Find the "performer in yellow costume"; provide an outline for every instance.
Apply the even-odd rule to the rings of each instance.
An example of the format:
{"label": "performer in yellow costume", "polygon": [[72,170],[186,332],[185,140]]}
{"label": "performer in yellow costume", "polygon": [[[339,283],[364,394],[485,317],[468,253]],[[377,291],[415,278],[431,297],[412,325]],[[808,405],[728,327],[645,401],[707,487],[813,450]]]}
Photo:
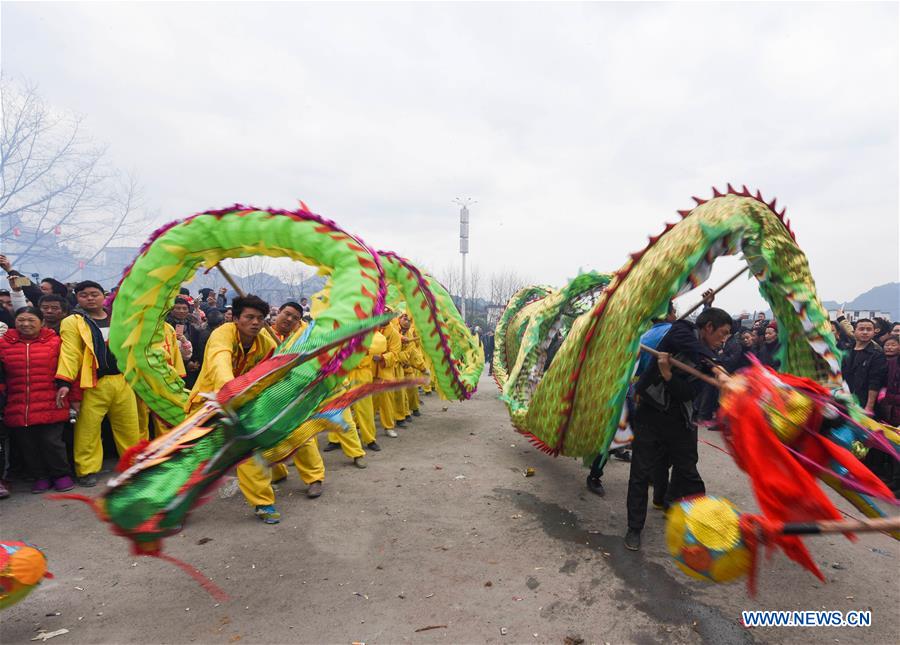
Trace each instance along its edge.
{"label": "performer in yellow costume", "polygon": [[[399,330],[393,320],[378,330],[386,339],[387,350],[380,355],[372,356],[375,364],[375,382],[397,380],[397,366],[400,360],[400,354],[402,346]],[[387,436],[394,437],[398,436],[394,429],[395,425],[406,426],[402,421],[397,424],[398,416],[394,402],[394,392],[383,392],[375,395],[374,404],[378,412],[381,424]]]}
{"label": "performer in yellow costume", "polygon": [[[421,375],[429,375],[423,355],[420,339],[410,317],[406,313],[398,317],[402,343],[401,356],[401,361],[404,367],[404,377],[408,379]],[[420,402],[418,392],[418,386],[412,386],[401,390],[406,398],[408,408],[414,417],[420,416]]]}
{"label": "performer in yellow costume", "polygon": [[[322,494],[325,475],[325,465],[318,448],[317,437],[313,436],[294,453],[293,462],[302,480],[308,485],[307,497],[316,498]],[[263,333],[270,337],[277,345],[291,335],[303,333],[308,324],[302,320],[303,312],[301,305],[294,302],[287,302],[281,306],[272,324]],[[333,439],[354,462],[357,467],[365,468],[366,464],[364,460],[365,452],[362,448],[357,430],[349,409],[343,412],[343,418],[349,429],[341,433],[329,432],[329,443]],[[280,463],[273,466],[271,470],[272,481],[277,482],[286,478],[288,474],[287,464]]]}
{"label": "performer in yellow costume", "polygon": [[118,367],[115,357],[108,347],[110,316],[103,307],[105,296],[102,286],[92,281],[83,281],[76,285],[75,292],[80,310],[63,319],[60,325],[61,346],[55,379],[71,384],[78,378],[84,393],[74,430],[74,452],[75,468],[79,484],[86,487],[95,487],[103,459],[101,436],[101,424],[105,415],[109,418],[116,447],[120,455],[140,441],[136,397]]}
{"label": "performer in yellow costume", "polygon": [[[231,380],[247,372],[272,353],[277,344],[271,335],[261,333],[265,319],[269,312],[269,305],[258,297],[250,295],[234,299],[232,307],[234,322],[223,324],[212,332],[206,346],[202,368],[186,405],[188,412],[203,405],[203,393],[215,393]],[[270,469],[261,465],[251,457],[239,464],[236,468],[239,486],[246,500],[255,510],[257,516],[268,524],[279,523],[280,515],[275,507],[275,496],[272,488]]]}
{"label": "performer in yellow costume", "polygon": [[[379,332],[374,332],[371,343],[367,349],[367,353],[358,366],[347,375],[351,387],[373,383],[375,376],[375,367],[374,356],[382,356],[387,349],[387,341],[384,335]],[[362,440],[366,448],[377,452],[381,450],[376,440],[375,412],[373,397],[365,397],[352,405],[352,414]]]}
{"label": "performer in yellow costume", "polygon": [[[181,378],[186,378],[186,371],[175,330],[170,324],[164,322],[164,334],[162,345],[168,364],[172,366]],[[151,413],[149,408],[140,397],[136,397],[140,436],[141,440],[149,440],[151,418],[154,426],[154,437],[159,437],[170,429],[159,417]]]}

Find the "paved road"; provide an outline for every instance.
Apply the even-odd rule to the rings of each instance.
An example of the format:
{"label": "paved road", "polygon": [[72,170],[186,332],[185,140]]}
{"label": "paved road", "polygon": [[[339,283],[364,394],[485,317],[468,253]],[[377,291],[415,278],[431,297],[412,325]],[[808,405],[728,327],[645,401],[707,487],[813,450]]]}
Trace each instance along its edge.
{"label": "paved road", "polygon": [[[563,643],[567,635],[598,643],[715,643],[787,642],[900,643],[900,547],[884,535],[863,536],[856,545],[836,536],[810,540],[814,556],[828,579],[824,585],[779,554],[762,567],[758,597],[750,599],[743,584],[716,586],[688,579],[671,564],[665,551],[662,513],[651,511],[641,553],[630,553],[621,546],[628,465],[614,462],[607,469],[605,500],[594,497],[583,486],[586,471],[575,459],[553,459],[534,450],[512,430],[492,382],[485,376],[474,400],[442,410],[436,396],[426,397],[423,416],[397,439],[383,438],[384,451],[369,455],[370,468],[358,471],[338,451],[325,454],[328,471],[324,496],[309,501],[296,474],[279,486],[278,504],[284,518],[279,526],[265,526],[253,517],[240,496],[214,500],[195,512],[186,530],[166,543],[168,552],[199,567],[232,596],[229,602],[218,604],[187,576],[162,560],[129,556],[127,541],[112,535],[82,504],[45,501],[22,490],[0,504],[0,534],[7,539],[24,538],[44,548],[55,576],[25,600],[2,614],[1,642],[26,643],[40,631],[71,630],[52,643],[403,643]],[[873,609],[871,628],[745,629],[739,625],[740,609]],[[701,444],[701,468],[710,492],[726,496],[747,511],[755,509],[746,480],[725,454]],[[704,432],[704,439],[722,442],[715,433]],[[536,468],[535,477],[522,476],[526,467]]]}

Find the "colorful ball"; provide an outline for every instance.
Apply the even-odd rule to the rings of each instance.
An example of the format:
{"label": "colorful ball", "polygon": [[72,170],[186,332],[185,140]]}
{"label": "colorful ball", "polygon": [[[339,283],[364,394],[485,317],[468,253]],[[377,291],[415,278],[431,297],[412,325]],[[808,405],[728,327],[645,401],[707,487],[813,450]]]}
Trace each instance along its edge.
{"label": "colorful ball", "polygon": [[23,599],[39,584],[44,577],[49,577],[46,558],[40,550],[23,542],[0,542],[0,610],[4,609]]}
{"label": "colorful ball", "polygon": [[696,497],[679,501],[672,506],[667,514],[666,539],[668,550],[682,571],[695,578],[720,583],[734,580],[747,574],[750,569],[750,554],[741,535],[738,511],[727,499],[714,497]]}

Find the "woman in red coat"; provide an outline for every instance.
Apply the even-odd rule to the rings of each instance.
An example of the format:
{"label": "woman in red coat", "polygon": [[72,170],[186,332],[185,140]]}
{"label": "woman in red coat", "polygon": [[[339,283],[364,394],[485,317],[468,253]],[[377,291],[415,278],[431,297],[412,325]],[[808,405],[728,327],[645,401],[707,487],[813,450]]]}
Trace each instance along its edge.
{"label": "woman in red coat", "polygon": [[4,423],[12,432],[22,449],[23,458],[28,469],[35,478],[31,493],[43,493],[52,487],[59,491],[71,490],[74,486],[62,436],[64,424],[69,421],[69,402],[67,397],[58,397],[55,377],[62,339],[53,331],[42,327],[42,313],[34,307],[23,307],[15,312],[15,329],[10,329],[0,340],[0,369],[2,373],[2,387],[6,397]]}

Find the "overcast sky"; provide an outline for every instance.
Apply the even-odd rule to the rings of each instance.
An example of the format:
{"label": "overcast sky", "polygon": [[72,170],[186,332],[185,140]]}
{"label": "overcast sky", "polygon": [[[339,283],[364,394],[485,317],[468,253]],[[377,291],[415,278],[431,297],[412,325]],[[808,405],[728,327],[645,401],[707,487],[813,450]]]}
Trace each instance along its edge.
{"label": "overcast sky", "polygon": [[[148,205],[168,220],[237,202],[293,208],[298,198],[379,249],[390,249],[426,264],[438,274],[458,257],[456,196],[473,196],[470,263],[488,273],[512,268],[533,281],[558,285],[585,269],[614,271],[681,209],[692,206],[691,195],[709,196],[711,185],[746,184],[785,205],[823,299],[850,299],[871,286],[898,279],[898,7],[896,3],[558,4],[177,4],[26,4],[2,2],[2,64],[4,74],[36,82],[48,103],[84,114],[92,136],[108,143],[115,164],[136,171],[146,189]],[[725,293],[719,303],[735,312],[761,306],[754,284],[744,281]],[[731,274],[738,264],[720,262],[711,282]]]}

